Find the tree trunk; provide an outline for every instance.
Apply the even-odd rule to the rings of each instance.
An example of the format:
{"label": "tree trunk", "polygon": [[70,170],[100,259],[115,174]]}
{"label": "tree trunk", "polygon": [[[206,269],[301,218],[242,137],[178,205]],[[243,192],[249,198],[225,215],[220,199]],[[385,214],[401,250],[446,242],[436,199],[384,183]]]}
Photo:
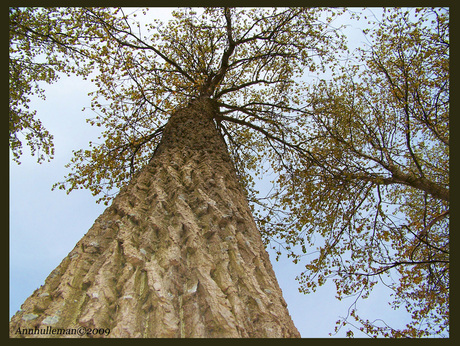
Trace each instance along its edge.
{"label": "tree trunk", "polygon": [[209,98],[201,98],[174,113],[165,128],[162,140],[152,159],[119,194],[70,253],[48,277],[43,285],[28,298],[10,322],[10,337],[52,337],[38,332],[55,330],[55,336],[77,336],[69,329],[83,327],[110,330],[109,337],[301,337],[291,319],[266,251],[249,208],[245,193],[238,180],[224,141],[214,124],[213,117],[218,110]]}

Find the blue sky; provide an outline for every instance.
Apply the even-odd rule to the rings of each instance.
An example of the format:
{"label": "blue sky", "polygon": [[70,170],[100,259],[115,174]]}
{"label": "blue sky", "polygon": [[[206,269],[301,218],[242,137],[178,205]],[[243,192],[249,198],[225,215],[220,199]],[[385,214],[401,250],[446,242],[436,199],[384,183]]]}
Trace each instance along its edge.
{"label": "blue sky", "polygon": [[[68,195],[60,190],[51,192],[51,185],[62,180],[68,170],[63,166],[71,160],[72,151],[87,147],[89,141],[96,140],[100,129],[91,127],[84,119],[95,116],[88,110],[82,113],[82,108],[90,105],[90,97],[86,94],[94,89],[91,83],[75,77],[63,77],[54,85],[45,85],[46,100],[32,99],[31,108],[36,110],[46,129],[54,135],[55,157],[50,163],[37,164],[35,158],[28,155],[28,149],[24,150],[20,166],[10,160],[10,317],[17,311],[26,298],[32,294],[35,289],[42,285],[49,274],[73,248],[103,211],[106,206],[95,204],[96,199],[89,191],[81,190],[75,191]],[[273,251],[269,250],[275,272],[294,322],[303,337],[329,337],[338,319],[347,315],[348,309],[353,302],[353,297],[339,302],[335,297],[335,288],[333,284],[326,284],[313,294],[306,295],[298,292],[298,284],[295,278],[302,270],[302,264],[295,264],[282,257],[279,262],[274,261],[275,255]],[[382,285],[378,285],[375,292],[368,299],[358,301],[358,312],[370,320],[381,319],[395,327],[401,327],[410,321],[404,310],[393,311],[387,303],[391,292]],[[166,8],[150,10],[150,15],[165,19],[170,10]],[[356,27],[349,30],[351,39],[355,44],[363,41],[362,37],[356,36],[359,31]],[[347,326],[335,337],[345,337]],[[355,336],[361,336],[355,329]]]}

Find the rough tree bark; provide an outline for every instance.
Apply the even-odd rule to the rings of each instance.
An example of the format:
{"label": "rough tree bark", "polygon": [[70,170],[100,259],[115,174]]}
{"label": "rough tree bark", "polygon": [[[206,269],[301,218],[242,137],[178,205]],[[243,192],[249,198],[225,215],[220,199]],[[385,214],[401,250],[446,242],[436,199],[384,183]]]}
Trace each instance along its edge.
{"label": "rough tree bark", "polygon": [[17,333],[29,328],[70,328],[87,327],[110,328],[109,337],[301,337],[291,319],[266,251],[248,205],[245,193],[238,180],[224,141],[212,120],[218,110],[210,98],[201,98],[174,113],[165,128],[162,140],[150,163],[137,174],[115,199],[57,268],[49,275],[44,284],[29,297],[10,321],[10,336],[47,337],[51,335],[31,335]]}

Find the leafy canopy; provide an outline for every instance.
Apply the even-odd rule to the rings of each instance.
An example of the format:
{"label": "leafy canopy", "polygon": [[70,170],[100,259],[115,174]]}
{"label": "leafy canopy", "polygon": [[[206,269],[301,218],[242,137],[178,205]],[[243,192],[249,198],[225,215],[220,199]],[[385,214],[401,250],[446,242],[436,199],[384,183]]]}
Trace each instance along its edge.
{"label": "leafy canopy", "polygon": [[73,10],[92,18],[98,36],[97,43],[86,50],[86,55],[95,60],[98,73],[94,80],[97,87],[92,105],[97,117],[88,120],[91,124],[104,128],[99,143],[90,143],[90,149],[77,151],[69,166],[73,169],[64,182],[55,186],[69,191],[80,187],[90,189],[93,193],[103,195],[99,201],[109,202],[115,188],[120,188],[150,159],[159,140],[164,125],[173,110],[197,97],[205,96],[214,99],[222,109],[216,122],[227,140],[243,180],[249,178],[245,170],[253,168],[269,144],[279,148],[280,155],[286,148],[289,136],[297,135],[291,128],[294,118],[288,114],[297,100],[291,96],[298,94],[298,79],[305,70],[314,71],[334,62],[334,54],[344,47],[342,37],[328,25],[334,15],[333,11],[301,8],[275,9],[254,9],[206,8],[198,14],[194,9],[180,9],[173,12],[173,19],[166,24],[153,19],[145,28],[118,8],[108,17],[106,10],[85,8]]}
{"label": "leafy canopy", "polygon": [[[448,10],[423,8],[410,10],[386,9],[380,21],[370,21],[374,28],[365,30],[370,43],[368,47],[359,49],[352,59],[338,69],[331,81],[321,80],[310,86],[303,96],[305,111],[297,123],[305,154],[286,159],[285,169],[280,171],[278,182],[278,203],[271,206],[261,223],[267,234],[281,243],[295,262],[307,261],[304,272],[298,277],[302,292],[308,293],[332,279],[336,286],[338,299],[355,296],[348,316],[338,322],[337,330],[354,319],[362,325],[357,329],[372,336],[415,337],[448,333],[449,323],[449,41]],[[403,329],[371,322],[358,316],[357,299],[368,297],[373,287],[380,282],[392,289],[394,300],[390,303],[395,309],[403,305],[412,317],[412,322]]]}

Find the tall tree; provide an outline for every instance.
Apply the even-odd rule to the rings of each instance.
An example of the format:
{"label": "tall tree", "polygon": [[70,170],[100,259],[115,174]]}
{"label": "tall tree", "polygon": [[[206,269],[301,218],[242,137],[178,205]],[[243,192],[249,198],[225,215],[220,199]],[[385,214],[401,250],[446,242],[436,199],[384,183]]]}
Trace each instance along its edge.
{"label": "tall tree", "polygon": [[[347,324],[360,323],[357,329],[372,336],[415,337],[446,334],[449,330],[449,35],[449,9],[386,9],[380,21],[373,21],[373,30],[367,30],[370,46],[361,50],[329,81],[321,80],[310,88],[304,99],[306,109],[298,124],[302,130],[304,154],[286,159],[286,166],[291,168],[281,172],[278,183],[279,204],[270,206],[271,210],[289,210],[286,214],[270,212],[265,215],[264,223],[267,233],[282,241],[295,262],[303,261],[305,256],[313,256],[298,279],[304,292],[308,293],[330,280],[335,282],[339,299],[349,296],[356,296],[346,319],[338,321],[338,329]],[[413,319],[405,328],[394,327],[391,323],[372,322],[360,316],[356,300],[368,297],[373,287],[380,281],[393,290],[392,308],[404,306]]]}
{"label": "tall tree", "polygon": [[207,8],[199,15],[190,8],[174,12],[174,19],[166,25],[153,21],[147,36],[121,9],[81,8],[77,9],[46,9],[47,16],[61,14],[64,24],[60,30],[36,31],[34,21],[21,21],[27,32],[38,32],[37,39],[58,44],[65,52],[77,50],[74,57],[98,69],[93,107],[99,114],[89,122],[104,127],[101,144],[91,144],[91,150],[77,151],[71,165],[74,171],[58,187],[69,191],[83,186],[102,196],[100,200],[108,203],[114,188],[121,188],[120,193],[73,250],[50,275],[43,286],[27,299],[10,323],[10,336],[43,336],[33,333],[36,327],[50,325],[61,331],[71,327],[104,328],[113,336],[142,337],[299,337],[298,333],[290,318],[247,201],[251,185],[247,173],[265,155],[271,155],[279,165],[286,153],[299,151],[299,135],[292,126],[301,113],[296,105],[299,85],[295,80],[307,69],[314,71],[333,61],[333,53],[343,47],[343,41],[328,24],[334,16],[318,9],[256,9],[248,10]]}

